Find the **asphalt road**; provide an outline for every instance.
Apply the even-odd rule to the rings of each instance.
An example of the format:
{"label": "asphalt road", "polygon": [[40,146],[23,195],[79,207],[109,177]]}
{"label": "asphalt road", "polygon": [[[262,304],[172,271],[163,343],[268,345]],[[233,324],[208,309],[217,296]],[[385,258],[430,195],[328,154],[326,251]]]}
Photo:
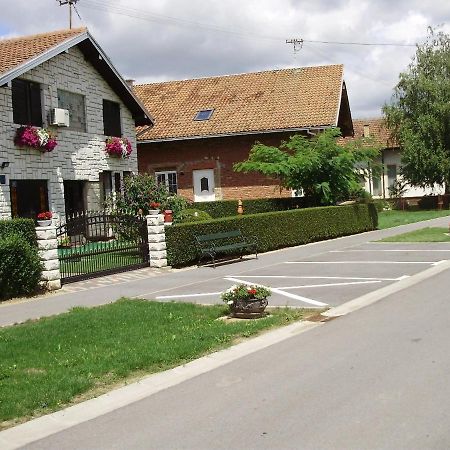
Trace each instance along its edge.
{"label": "asphalt road", "polygon": [[246,449],[450,449],[450,387],[448,382],[450,329],[449,274],[445,271],[403,291],[353,313],[327,322],[309,331],[257,352],[113,412],[73,427],[27,446],[28,449]]}

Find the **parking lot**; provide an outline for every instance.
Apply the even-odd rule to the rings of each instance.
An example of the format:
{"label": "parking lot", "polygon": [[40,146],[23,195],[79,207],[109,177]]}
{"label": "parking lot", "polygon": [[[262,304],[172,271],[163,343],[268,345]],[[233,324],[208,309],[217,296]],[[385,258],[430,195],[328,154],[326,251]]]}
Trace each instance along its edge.
{"label": "parking lot", "polygon": [[267,266],[242,270],[241,264],[230,264],[226,266],[226,273],[218,278],[214,268],[202,268],[204,276],[202,280],[188,285],[166,289],[160,294],[156,293],[151,297],[161,301],[185,301],[208,304],[221,302],[220,293],[238,283],[262,285],[271,288],[270,306],[279,306],[321,308],[331,306],[336,306],[421,272],[450,258],[450,244],[440,243],[423,243],[405,244],[371,242],[360,245],[326,252],[304,259],[290,259]]}

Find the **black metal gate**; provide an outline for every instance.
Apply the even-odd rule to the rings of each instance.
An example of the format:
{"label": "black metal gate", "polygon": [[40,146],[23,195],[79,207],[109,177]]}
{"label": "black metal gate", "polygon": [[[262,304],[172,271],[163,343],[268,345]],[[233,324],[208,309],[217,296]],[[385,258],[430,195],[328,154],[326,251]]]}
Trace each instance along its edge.
{"label": "black metal gate", "polygon": [[57,228],[58,250],[62,282],[66,283],[148,266],[149,258],[147,225],[145,217],[128,215],[117,213],[95,212],[86,212],[66,218],[66,222]]}

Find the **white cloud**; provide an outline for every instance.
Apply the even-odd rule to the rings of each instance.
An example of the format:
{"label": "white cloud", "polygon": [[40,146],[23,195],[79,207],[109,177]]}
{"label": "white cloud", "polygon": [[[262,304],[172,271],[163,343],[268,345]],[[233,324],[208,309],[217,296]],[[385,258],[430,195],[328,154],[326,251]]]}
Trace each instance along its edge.
{"label": "white cloud", "polygon": [[[329,45],[306,43],[301,51],[294,55],[292,47],[284,42],[286,38],[341,41],[414,43],[424,41],[428,25],[448,24],[450,20],[450,4],[431,0],[379,0],[375,2],[366,0],[211,0],[207,2],[203,0],[160,0],[152,3],[139,0],[79,0],[78,8],[86,25],[123,75],[141,82],[158,81],[319,64],[343,63],[353,117],[380,115],[380,108],[390,97],[400,71],[405,70],[415,51],[414,47],[369,47]],[[65,28],[68,22],[68,8],[59,7],[55,0],[40,0],[35,2],[16,0],[12,3],[0,0],[3,4],[0,20],[0,35],[22,35]],[[113,14],[113,11],[122,11],[128,15]],[[101,10],[90,7],[101,4]],[[75,26],[81,24],[75,15]],[[450,31],[449,25],[444,25],[444,30]]]}

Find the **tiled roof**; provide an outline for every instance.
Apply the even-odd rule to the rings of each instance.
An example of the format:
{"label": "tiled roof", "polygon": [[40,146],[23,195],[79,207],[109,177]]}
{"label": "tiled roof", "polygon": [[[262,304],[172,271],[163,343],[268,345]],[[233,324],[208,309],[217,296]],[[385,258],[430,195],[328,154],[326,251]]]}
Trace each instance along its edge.
{"label": "tiled roof", "polygon": [[59,31],[9,39],[0,39],[0,74],[5,73],[43,53],[71,38],[85,32],[87,28],[78,28],[76,29]]}
{"label": "tiled roof", "polygon": [[[338,65],[278,70],[253,73],[139,85],[135,86],[135,92],[156,120],[154,128],[139,130],[138,140],[158,140],[257,132],[336,125],[337,123],[343,80],[343,65]],[[197,111],[214,108],[211,118],[205,121],[193,121]]]}
{"label": "tiled roof", "polygon": [[353,119],[354,133],[354,138],[345,138],[342,140],[346,141],[354,139],[364,138],[364,127],[367,126],[368,128],[369,138],[373,139],[374,143],[380,145],[383,149],[388,148],[395,148],[400,146],[391,135],[391,134],[387,127],[383,118],[372,118],[368,119]]}

